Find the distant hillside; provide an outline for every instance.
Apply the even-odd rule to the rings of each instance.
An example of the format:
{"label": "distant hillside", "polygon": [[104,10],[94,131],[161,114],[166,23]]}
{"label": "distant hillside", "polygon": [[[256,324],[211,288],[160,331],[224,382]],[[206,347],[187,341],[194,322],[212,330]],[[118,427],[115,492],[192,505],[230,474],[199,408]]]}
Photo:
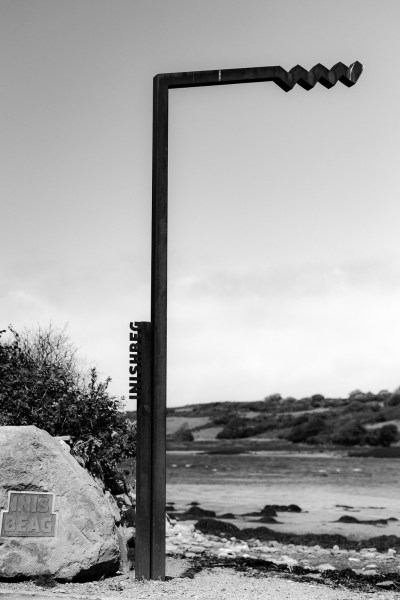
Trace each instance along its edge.
{"label": "distant hillside", "polygon": [[[397,442],[399,438],[400,420],[400,389],[395,392],[382,391],[377,394],[366,393],[356,390],[346,398],[327,398],[319,394],[300,399],[290,398],[283,398],[277,393],[259,401],[241,402],[214,402],[167,409],[167,438],[172,441],[208,441],[248,439],[259,440],[279,440],[288,442],[318,445],[332,445],[349,446],[362,445],[387,447]],[[136,421],[136,413],[127,411],[127,416]]]}

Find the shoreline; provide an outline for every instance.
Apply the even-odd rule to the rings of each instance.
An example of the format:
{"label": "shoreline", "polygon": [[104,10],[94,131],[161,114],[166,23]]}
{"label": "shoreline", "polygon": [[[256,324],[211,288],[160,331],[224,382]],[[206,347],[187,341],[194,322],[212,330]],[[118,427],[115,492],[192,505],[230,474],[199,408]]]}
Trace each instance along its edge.
{"label": "shoreline", "polygon": [[381,535],[360,539],[354,539],[340,534],[322,533],[303,533],[281,532],[264,526],[239,528],[228,522],[217,519],[205,518],[188,525],[205,534],[216,535],[222,537],[227,537],[245,541],[254,539],[263,542],[275,541],[287,545],[310,546],[314,546],[318,545],[322,548],[331,548],[336,545],[345,550],[354,550],[358,551],[367,547],[374,547],[379,552],[385,552],[391,549],[396,551],[399,555],[400,561],[400,537],[393,535]]}
{"label": "shoreline", "polygon": [[[359,542],[354,542],[343,537],[324,534],[310,534],[303,536],[292,534],[276,535],[276,532],[265,527],[235,531],[225,528],[223,523],[209,519],[202,519],[194,525],[186,524],[170,520],[167,528],[167,553],[172,556],[180,556],[193,560],[193,568],[199,570],[218,565],[228,568],[233,567],[237,570],[255,569],[262,572],[276,572],[296,575],[321,581],[326,579],[359,587],[377,585],[390,579],[400,590],[400,538],[393,536],[380,536]],[[215,524],[220,531],[216,531]]]}
{"label": "shoreline", "polygon": [[32,581],[16,582],[0,581],[0,597],[25,600],[33,597],[37,600],[65,598],[65,600],[82,599],[114,600],[133,597],[137,600],[161,600],[167,596],[179,600],[195,597],[199,600],[218,600],[225,597],[239,599],[264,598],[266,594],[277,600],[287,600],[294,592],[297,600],[320,600],[322,594],[326,600],[347,600],[350,592],[355,599],[365,600],[374,592],[377,598],[396,600],[400,599],[400,538],[399,555],[393,547],[381,553],[377,547],[363,547],[359,549],[347,549],[338,545],[323,548],[323,544],[305,545],[273,540],[263,541],[255,538],[241,539],[235,536],[225,536],[202,533],[200,522],[196,526],[167,519],[166,581],[137,581],[133,571],[86,583],[65,583],[51,582],[47,585]]}

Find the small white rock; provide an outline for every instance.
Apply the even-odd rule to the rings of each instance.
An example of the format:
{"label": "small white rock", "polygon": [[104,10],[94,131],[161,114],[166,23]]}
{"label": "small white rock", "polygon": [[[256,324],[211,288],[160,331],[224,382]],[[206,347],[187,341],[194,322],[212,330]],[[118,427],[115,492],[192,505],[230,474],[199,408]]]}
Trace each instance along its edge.
{"label": "small white rock", "polygon": [[374,558],[375,556],[375,554],[371,552],[367,551],[361,551],[362,557],[365,558]]}
{"label": "small white rock", "polygon": [[298,565],[298,561],[295,559],[291,557],[286,555],[282,555],[281,558],[282,561],[286,564],[290,566],[293,566]]}
{"label": "small white rock", "polygon": [[336,567],[328,563],[324,563],[317,566],[317,570],[322,571],[320,572],[331,570],[336,570]]}
{"label": "small white rock", "polygon": [[194,546],[190,546],[188,550],[189,552],[197,554],[203,553],[205,550],[204,546],[196,545],[192,545]]}

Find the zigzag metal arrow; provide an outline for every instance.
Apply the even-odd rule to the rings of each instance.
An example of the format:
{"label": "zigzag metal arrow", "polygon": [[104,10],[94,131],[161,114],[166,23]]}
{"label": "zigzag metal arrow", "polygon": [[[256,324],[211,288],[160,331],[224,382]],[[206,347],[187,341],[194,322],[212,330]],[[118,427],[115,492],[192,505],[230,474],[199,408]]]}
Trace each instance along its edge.
{"label": "zigzag metal arrow", "polygon": [[348,67],[340,62],[335,65],[329,70],[321,64],[317,64],[309,71],[298,65],[287,71],[282,66],[277,66],[199,71],[161,74],[154,76],[155,84],[161,89],[165,90],[179,88],[203,86],[209,86],[272,81],[285,91],[290,91],[297,84],[307,90],[312,89],[318,82],[327,88],[331,88],[339,81],[348,87],[354,86],[362,73],[363,67],[361,63],[357,61]]}
{"label": "zigzag metal arrow", "polygon": [[318,64],[308,71],[299,65],[292,68],[289,72],[280,67],[281,71],[274,81],[279,87],[285,91],[290,91],[297,84],[308,91],[314,87],[318,82],[328,89],[332,87],[339,81],[348,87],[355,85],[359,78],[363,70],[363,66],[360,62],[356,61],[348,67],[340,62],[335,65],[329,70],[321,64]]}

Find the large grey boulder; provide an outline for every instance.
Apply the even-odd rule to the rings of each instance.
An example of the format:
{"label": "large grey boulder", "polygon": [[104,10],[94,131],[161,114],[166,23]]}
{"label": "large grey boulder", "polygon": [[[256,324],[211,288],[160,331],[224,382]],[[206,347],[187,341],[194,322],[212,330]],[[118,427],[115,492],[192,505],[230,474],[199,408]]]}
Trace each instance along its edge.
{"label": "large grey boulder", "polygon": [[0,578],[32,578],[47,572],[59,580],[86,580],[114,573],[120,568],[124,552],[124,543],[116,523],[119,514],[111,498],[104,493],[102,487],[75,459],[70,453],[67,445],[51,437],[48,433],[33,426],[17,427],[5,426],[0,428],[0,507],[1,511],[0,548]]}

